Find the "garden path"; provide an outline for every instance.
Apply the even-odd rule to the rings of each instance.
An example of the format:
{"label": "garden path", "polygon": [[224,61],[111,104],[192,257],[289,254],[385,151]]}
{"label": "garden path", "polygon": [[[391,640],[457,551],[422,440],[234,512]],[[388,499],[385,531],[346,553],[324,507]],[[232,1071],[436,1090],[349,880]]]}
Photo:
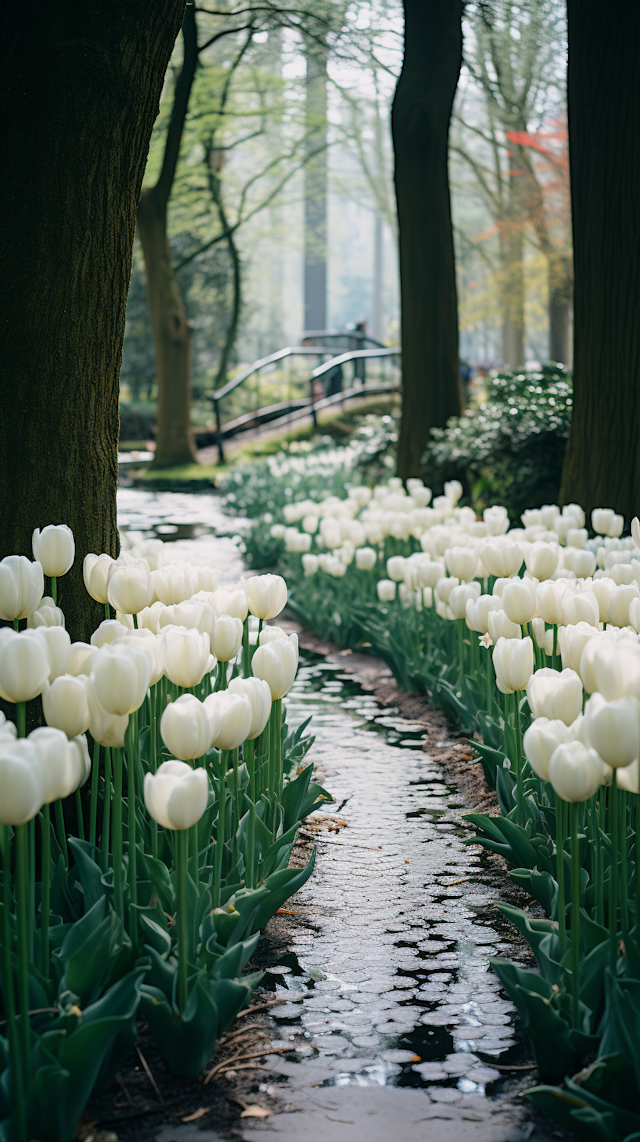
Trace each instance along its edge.
{"label": "garden path", "polygon": [[[281,1111],[260,1122],[249,1119],[239,1125],[243,1142],[325,1142],[387,1142],[392,1132],[400,1142],[488,1142],[541,1142],[550,1137],[517,1099],[523,1072],[501,1069],[529,1061],[509,1003],[488,963],[491,955],[509,954],[508,933],[495,909],[501,879],[478,850],[463,845],[462,798],[445,784],[440,768],[422,748],[423,725],[404,720],[395,709],[385,709],[335,662],[307,655],[286,705],[291,726],[312,714],[316,741],[310,755],[336,800],[325,812],[348,821],[340,833],[319,833],[316,872],[290,905],[297,915],[288,954],[269,967],[266,981],[285,1002],[273,1010],[271,1047],[290,1049],[270,1057],[258,1080],[264,1093],[277,1094]],[[223,515],[216,497],[148,493],[125,489],[120,496],[120,524],[177,542],[184,557],[217,566],[221,583],[236,580],[242,568],[237,546],[224,534],[236,529]],[[162,1126],[156,1142],[215,1142],[217,1132],[194,1125]]]}

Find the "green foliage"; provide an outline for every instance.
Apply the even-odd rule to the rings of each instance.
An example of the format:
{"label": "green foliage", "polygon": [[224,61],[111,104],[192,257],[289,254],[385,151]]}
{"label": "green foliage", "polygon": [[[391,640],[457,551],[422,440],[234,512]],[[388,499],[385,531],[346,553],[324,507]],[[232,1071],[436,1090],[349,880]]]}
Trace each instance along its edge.
{"label": "green foliage", "polygon": [[502,373],[489,381],[485,401],[472,404],[460,418],[452,418],[445,429],[432,429],[432,439],[423,457],[423,477],[427,485],[439,490],[446,480],[459,479],[464,486],[466,499],[479,509],[498,503],[507,507],[510,517],[517,520],[525,509],[557,502],[564,451],[571,419],[572,393],[570,378],[559,368],[547,366],[538,374],[520,374]]}

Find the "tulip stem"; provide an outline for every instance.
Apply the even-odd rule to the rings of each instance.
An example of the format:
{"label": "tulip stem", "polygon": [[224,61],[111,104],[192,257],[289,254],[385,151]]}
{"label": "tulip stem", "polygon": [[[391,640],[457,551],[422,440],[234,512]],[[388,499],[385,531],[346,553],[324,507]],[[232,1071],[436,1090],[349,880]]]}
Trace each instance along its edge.
{"label": "tulip stem", "polygon": [[578,815],[578,804],[574,802],[569,805],[570,832],[571,838],[571,954],[573,1017],[574,1027],[578,1028],[579,1018],[579,977],[580,955],[579,933],[580,923],[580,866],[577,815]]}
{"label": "tulip stem", "polygon": [[55,605],[57,605],[57,579],[54,575],[50,578],[51,592],[51,596]]}
{"label": "tulip stem", "polygon": [[129,933],[135,950],[137,946],[137,852],[136,775],[138,740],[137,717],[137,710],[129,716],[127,731],[128,741],[127,756],[128,865],[128,878],[130,899],[129,912]]}
{"label": "tulip stem", "polygon": [[214,852],[213,875],[213,907],[220,907],[223,850],[225,835],[226,787],[226,771],[228,760],[228,752],[222,749],[221,753],[218,810],[218,815],[216,829],[216,843]]}
{"label": "tulip stem", "polygon": [[111,748],[106,745],[105,750],[104,785],[103,800],[103,811],[102,828],[101,845],[104,861],[104,868],[106,872],[108,865],[109,844],[110,832],[111,800]]}
{"label": "tulip stem", "polygon": [[109,621],[111,617],[110,612],[110,607],[108,601],[104,603],[105,619]]}
{"label": "tulip stem", "polygon": [[18,702],[16,705],[16,716],[17,736],[23,739],[26,735],[26,702]]}
{"label": "tulip stem", "polygon": [[255,888],[255,838],[256,816],[255,804],[252,801],[249,811],[249,820],[247,834],[246,866],[245,873],[247,888]]}
{"label": "tulip stem", "polygon": [[243,751],[243,757],[249,773],[250,782],[249,787],[249,792],[250,800],[255,803],[256,792],[255,785],[255,745],[254,740],[248,740],[244,742]]}
{"label": "tulip stem", "polygon": [[178,1006],[180,1012],[183,1016],[186,1008],[188,991],[187,962],[188,941],[187,934],[187,830],[176,830],[177,895],[178,961]]}
{"label": "tulip stem", "polygon": [[23,824],[16,827],[16,910],[18,977],[20,1020],[20,1029],[22,1042],[23,1064],[23,1073],[25,1077],[25,1085],[28,1085],[30,1074],[30,1056],[31,1050],[29,1016],[29,983],[28,966],[29,960],[28,945],[29,941],[28,934],[29,907],[28,896],[28,839],[27,826]]}
{"label": "tulip stem", "polygon": [[41,954],[42,958],[41,967],[44,978],[49,982],[49,937],[50,915],[50,851],[51,845],[50,826],[50,809],[49,804],[44,804],[40,818],[41,826]]}
{"label": "tulip stem", "polygon": [[611,972],[615,977],[617,961],[617,920],[618,898],[618,862],[617,858],[618,822],[617,769],[613,768],[612,782],[610,789],[609,834],[611,842],[609,913],[610,967]]}
{"label": "tulip stem", "polygon": [[7,1031],[11,1064],[12,1084],[12,1101],[16,1113],[18,1142],[27,1142],[20,1042],[16,1019],[12,953],[12,937],[10,923],[11,892],[10,851],[10,837],[8,825],[0,827],[0,842],[2,849],[3,881],[2,920],[3,988]]}
{"label": "tulip stem", "polygon": [[557,624],[553,624],[553,633],[552,656],[552,667],[555,671],[557,668],[557,654],[558,632],[558,628]]}
{"label": "tulip stem", "polygon": [[515,713],[516,762],[517,795],[521,812],[524,810],[523,765],[521,715],[518,691],[514,691]]}
{"label": "tulip stem", "polygon": [[617,846],[620,853],[621,868],[620,873],[620,902],[622,938],[626,945],[629,930],[628,919],[628,859],[627,836],[627,803],[626,792],[623,788],[618,791],[619,819],[619,838]]}
{"label": "tulip stem", "polygon": [[275,746],[274,767],[274,790],[278,796],[278,800],[282,800],[283,786],[282,757],[282,736],[281,732],[282,724],[282,699],[274,699],[273,706],[275,711],[274,724],[274,742]]}
{"label": "tulip stem", "polygon": [[96,842],[97,814],[97,810],[99,779],[100,743],[96,741],[94,743],[91,788],[90,813],[89,842],[95,846]]}
{"label": "tulip stem", "polygon": [[216,674],[216,680],[214,689],[216,692],[227,688],[227,662],[223,662],[219,660],[218,662]]}
{"label": "tulip stem", "polygon": [[113,759],[114,785],[114,797],[112,831],[112,855],[114,874],[114,899],[116,914],[124,921],[123,849],[122,828],[122,752],[121,748],[115,748]]}
{"label": "tulip stem", "polygon": [[247,678],[251,676],[251,659],[249,639],[249,618],[248,614],[243,623],[242,648],[242,671],[243,677]]}
{"label": "tulip stem", "polygon": [[79,787],[75,794],[76,811],[77,819],[78,835],[81,840],[85,839],[83,811]]}
{"label": "tulip stem", "polygon": [[59,798],[55,803],[55,814],[57,837],[63,856],[65,868],[68,870],[69,866],[69,860],[66,833],[62,803]]}
{"label": "tulip stem", "polygon": [[555,796],[556,820],[556,878],[558,886],[558,894],[557,907],[560,947],[560,960],[565,956],[567,940],[566,929],[564,859],[564,802],[557,792]]}
{"label": "tulip stem", "polygon": [[28,941],[29,958],[33,963],[34,957],[34,941],[36,926],[36,912],[35,893],[36,871],[35,830],[35,819],[31,819],[27,825],[28,849],[28,888],[29,910]]}

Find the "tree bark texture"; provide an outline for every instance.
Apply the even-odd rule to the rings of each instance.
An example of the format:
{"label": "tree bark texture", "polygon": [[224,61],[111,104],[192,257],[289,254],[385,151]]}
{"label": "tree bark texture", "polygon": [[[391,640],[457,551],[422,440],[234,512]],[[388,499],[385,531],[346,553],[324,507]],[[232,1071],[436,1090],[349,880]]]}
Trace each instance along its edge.
{"label": "tree bark texture", "polygon": [[448,418],[461,413],[461,399],[459,374],[457,300],[447,161],[449,122],[462,59],[461,4],[458,0],[404,0],[405,44],[403,64],[392,106],[392,127],[395,161],[395,186],[398,211],[401,296],[402,390],[402,416],[398,448],[398,474],[404,478],[419,474],[421,459],[431,428],[444,426]]}
{"label": "tree bark texture", "polygon": [[149,305],[156,355],[156,375],[158,390],[158,427],[154,467],[163,468],[195,462],[196,454],[190,427],[191,393],[191,331],[174,271],[166,229],[167,216],[166,206],[153,189],[142,191],[137,215],[138,231],[144,257]]}
{"label": "tree bark texture", "polygon": [[549,353],[550,361],[562,363],[568,369],[572,368],[571,313],[573,286],[572,257],[567,255],[557,254],[549,257],[548,266]]}
{"label": "tree bark texture", "polygon": [[568,0],[569,65],[568,74],[569,143],[575,278],[574,289],[574,408],[562,477],[561,501],[578,501],[586,510],[609,505],[628,519],[639,513],[640,495],[640,187],[640,6],[636,0],[614,0],[605,13],[599,0]]}
{"label": "tree bark texture", "polygon": [[306,87],[305,121],[307,153],[311,155],[304,168],[304,323],[307,330],[322,330],[327,328],[326,298],[327,284],[327,181],[328,177],[327,142],[327,52],[317,43],[308,43],[306,51]]}
{"label": "tree bark texture", "polygon": [[72,571],[58,582],[58,595],[72,639],[87,639],[105,612],[86,595],[81,567],[86,552],[117,554],[116,503],[118,426],[118,385],[137,206],[152,127],[157,113],[165,73],[184,10],[184,0],[112,0],[107,8],[96,0],[62,0],[55,4],[22,0],[5,5],[2,20],[2,117],[4,150],[1,180],[0,231],[2,256],[3,414],[0,432],[0,554],[31,554],[32,530],[50,523],[67,523],[75,533],[76,555]]}

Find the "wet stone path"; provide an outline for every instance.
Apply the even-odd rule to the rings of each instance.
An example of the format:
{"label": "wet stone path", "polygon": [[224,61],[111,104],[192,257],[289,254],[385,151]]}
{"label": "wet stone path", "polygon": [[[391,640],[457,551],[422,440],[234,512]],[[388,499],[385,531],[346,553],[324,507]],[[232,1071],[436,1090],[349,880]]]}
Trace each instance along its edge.
{"label": "wet stone path", "polygon": [[[305,1142],[376,1142],[393,1134],[398,1142],[428,1142],[446,1137],[449,1142],[515,1142],[546,1138],[509,1097],[513,1078],[496,1067],[528,1061],[513,1011],[489,965],[491,955],[509,955],[508,931],[495,908],[502,882],[480,851],[463,844],[463,799],[443,781],[441,770],[422,748],[423,726],[403,720],[395,709],[384,709],[336,664],[306,656],[286,705],[290,727],[311,716],[316,741],[309,755],[335,800],[325,811],[348,821],[339,834],[320,832],[315,873],[289,905],[301,921],[292,932],[289,955],[270,968],[265,981],[284,1002],[272,1009],[272,1048],[290,1048],[268,1058],[262,1089],[277,1090],[285,1110],[263,1122],[240,1124],[244,1141],[299,1139]],[[125,490],[120,507],[121,524],[177,542],[180,556],[218,566],[221,584],[237,580],[242,566],[233,541],[215,534],[230,528],[213,497],[154,495]],[[217,1139],[216,1131],[184,1125],[160,1129],[157,1142]]]}

